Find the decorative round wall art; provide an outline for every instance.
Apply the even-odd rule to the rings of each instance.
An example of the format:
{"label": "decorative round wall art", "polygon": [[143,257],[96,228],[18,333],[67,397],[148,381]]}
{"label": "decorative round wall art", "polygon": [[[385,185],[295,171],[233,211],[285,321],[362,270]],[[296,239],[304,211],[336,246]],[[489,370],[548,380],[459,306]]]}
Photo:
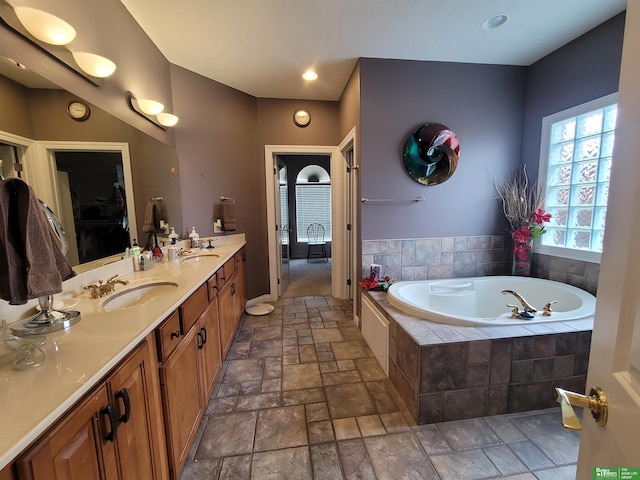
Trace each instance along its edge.
{"label": "decorative round wall art", "polygon": [[456,134],[445,126],[437,123],[428,123],[418,128],[407,140],[404,147],[403,158],[406,170],[413,179],[424,185],[438,185],[449,179],[455,171],[458,163],[460,148]]}

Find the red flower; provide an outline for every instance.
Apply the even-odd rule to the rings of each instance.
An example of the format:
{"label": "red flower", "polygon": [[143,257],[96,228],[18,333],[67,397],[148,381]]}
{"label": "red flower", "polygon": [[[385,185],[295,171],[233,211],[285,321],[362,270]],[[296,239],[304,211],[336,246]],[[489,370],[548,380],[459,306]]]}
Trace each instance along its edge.
{"label": "red flower", "polygon": [[539,225],[550,221],[552,217],[552,215],[548,213],[544,210],[542,209],[538,209],[537,212],[532,212],[531,215],[532,216],[534,221]]}
{"label": "red flower", "polygon": [[531,233],[528,227],[524,226],[513,232],[512,236],[516,242],[525,244],[525,243],[529,242],[531,235]]}
{"label": "red flower", "polygon": [[518,260],[528,260],[529,256],[529,252],[531,249],[531,245],[529,244],[518,244],[514,249],[514,257]]}

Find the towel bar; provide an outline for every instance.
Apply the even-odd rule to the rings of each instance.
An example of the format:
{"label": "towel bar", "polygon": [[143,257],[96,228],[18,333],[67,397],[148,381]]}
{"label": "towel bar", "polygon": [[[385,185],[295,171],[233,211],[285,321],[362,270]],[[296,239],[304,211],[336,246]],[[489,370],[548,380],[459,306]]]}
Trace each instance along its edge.
{"label": "towel bar", "polygon": [[361,200],[362,203],[371,202],[421,202],[425,200],[425,198],[423,197],[407,198],[400,198],[374,199],[364,198],[364,196]]}

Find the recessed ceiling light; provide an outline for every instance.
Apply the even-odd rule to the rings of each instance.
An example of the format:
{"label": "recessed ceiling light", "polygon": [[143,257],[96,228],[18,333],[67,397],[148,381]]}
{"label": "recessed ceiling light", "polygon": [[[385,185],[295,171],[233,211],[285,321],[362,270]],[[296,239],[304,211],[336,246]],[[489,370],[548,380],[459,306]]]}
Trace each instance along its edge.
{"label": "recessed ceiling light", "polygon": [[318,77],[317,73],[315,71],[311,70],[307,70],[302,76],[305,80],[316,80]]}
{"label": "recessed ceiling light", "polygon": [[494,29],[499,27],[506,23],[509,17],[505,14],[497,14],[489,17],[485,19],[482,23],[482,27],[485,29]]}

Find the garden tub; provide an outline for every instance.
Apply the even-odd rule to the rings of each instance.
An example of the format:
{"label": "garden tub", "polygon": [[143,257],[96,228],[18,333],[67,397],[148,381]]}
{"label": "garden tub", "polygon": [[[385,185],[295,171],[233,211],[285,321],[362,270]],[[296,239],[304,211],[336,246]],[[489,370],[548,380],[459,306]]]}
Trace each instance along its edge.
{"label": "garden tub", "polygon": [[[459,278],[446,280],[402,281],[391,285],[387,293],[388,301],[398,309],[423,319],[440,323],[461,326],[479,326],[524,325],[537,323],[560,322],[590,318],[594,315],[596,298],[589,293],[576,287],[558,282],[536,278],[513,276],[489,276],[485,277]],[[528,304],[538,310],[529,318],[513,318],[512,313],[515,305],[519,311],[526,310],[516,296],[510,293],[502,294],[506,290],[513,291],[525,299]],[[544,315],[544,307],[551,303],[551,315]]]}

